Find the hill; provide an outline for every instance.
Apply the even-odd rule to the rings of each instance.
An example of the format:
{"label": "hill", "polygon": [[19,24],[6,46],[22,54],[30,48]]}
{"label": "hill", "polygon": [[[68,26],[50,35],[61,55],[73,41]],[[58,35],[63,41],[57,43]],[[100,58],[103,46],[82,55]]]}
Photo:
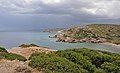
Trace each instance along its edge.
{"label": "hill", "polygon": [[[37,49],[36,49],[33,47],[28,47],[28,45],[27,44],[24,48],[22,47],[18,49],[21,50],[19,49],[23,50],[18,52],[24,52],[22,53],[18,53],[17,47],[16,49],[17,51],[12,53],[6,52],[8,51],[4,49],[6,48],[0,48],[0,50],[3,50],[0,53],[0,73],[3,73],[4,70],[4,73],[120,73],[120,54],[112,53],[98,50],[94,50],[85,48],[72,49],[60,50],[56,51],[52,50],[51,51],[46,49],[46,51],[42,51],[42,47],[40,51]],[[24,56],[26,49],[30,48],[28,49],[34,52],[30,52],[29,57],[30,58]],[[33,51],[33,49],[37,50],[35,51]],[[15,54],[16,53],[18,54]]]}
{"label": "hill", "polygon": [[65,30],[61,33],[56,36],[58,39],[57,41],[59,42],[63,41],[61,42],[86,42],[99,43],[108,42],[116,44],[120,44],[120,25],[106,24],[92,24],[90,25],[83,26],[81,27],[82,26],[78,27],[73,27]]}
{"label": "hill", "polygon": [[62,50],[50,52],[46,54],[47,53],[36,53],[32,54],[30,58],[28,59],[30,60],[29,65],[30,66],[33,68],[37,68],[36,69],[45,73],[120,73],[120,55],[118,54],[107,52],[96,50],[92,50],[85,48],[82,48],[78,49],[72,49]]}

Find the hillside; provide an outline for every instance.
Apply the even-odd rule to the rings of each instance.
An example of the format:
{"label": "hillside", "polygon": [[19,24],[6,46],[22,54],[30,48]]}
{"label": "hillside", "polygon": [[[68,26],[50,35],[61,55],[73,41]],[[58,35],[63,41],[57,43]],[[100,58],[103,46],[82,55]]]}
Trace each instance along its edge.
{"label": "hillside", "polygon": [[[23,50],[22,51],[18,51],[17,48],[15,49],[17,50],[15,53],[15,51],[11,53],[7,52],[8,51],[4,49],[6,48],[0,48],[0,50],[3,50],[0,53],[0,73],[3,73],[4,70],[4,73],[120,73],[120,54],[112,53],[98,50],[94,50],[85,48],[73,49],[60,50],[56,51],[53,50],[49,51],[51,50],[41,51],[37,50],[33,47],[27,47],[32,45],[29,45],[22,45],[22,47],[18,49],[20,50],[21,49]],[[25,54],[24,50],[25,51],[29,53],[29,52],[25,50],[28,49],[28,48],[32,50],[35,49],[36,51],[35,53],[33,50],[32,54],[30,51],[29,58],[24,55]],[[22,49],[23,46],[25,47]],[[20,52],[22,53],[17,53]],[[40,49],[42,50],[42,48]]]}
{"label": "hillside", "polygon": [[46,53],[54,50],[43,47],[40,47],[34,44],[23,44],[18,47],[15,47],[11,49],[6,50],[5,48],[0,47],[0,73],[4,73],[2,72],[7,73],[42,73],[42,72],[32,68],[29,66],[28,67],[29,60],[28,59],[32,53],[39,52],[39,53],[42,52]]}
{"label": "hillside", "polygon": [[110,24],[111,25],[105,24],[90,24],[92,25],[88,25],[80,27],[74,27],[64,30],[61,34],[57,34],[58,41],[57,39],[57,41],[62,42],[60,41],[65,42],[86,42],[99,43],[108,42],[116,44],[120,44],[120,25],[116,25]]}
{"label": "hillside", "polygon": [[70,49],[64,50],[54,51],[50,53],[50,52],[46,54],[44,53],[36,53],[32,54],[30,58],[28,59],[30,60],[29,65],[30,66],[33,68],[37,68],[36,69],[45,73],[120,73],[120,55],[118,54],[116,54],[108,52],[93,50],[88,49],[84,48],[79,48],[81,49]]}

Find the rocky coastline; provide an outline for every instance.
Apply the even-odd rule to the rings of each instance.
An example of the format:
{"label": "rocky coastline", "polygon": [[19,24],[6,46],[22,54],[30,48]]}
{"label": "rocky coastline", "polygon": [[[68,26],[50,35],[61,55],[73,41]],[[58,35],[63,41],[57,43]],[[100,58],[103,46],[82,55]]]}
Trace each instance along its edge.
{"label": "rocky coastline", "polygon": [[60,35],[49,36],[49,38],[56,38],[57,39],[56,42],[60,42],[73,43],[85,43],[83,42],[92,43],[105,43],[106,41],[106,39],[102,38],[86,38],[78,39],[70,37],[66,37],[62,36],[65,34],[58,34]]}
{"label": "rocky coastline", "polygon": [[[93,25],[89,25],[82,27],[73,27],[66,29],[59,31],[61,32],[57,31],[59,32],[54,36],[50,37],[52,36],[48,36],[51,38],[55,38],[57,39],[56,42],[60,42],[75,43],[85,43],[83,42],[92,43],[109,43],[107,42],[118,45],[120,44],[120,40],[119,42],[120,37],[119,36],[120,32],[119,32],[120,30],[118,29],[120,26],[116,25],[108,25],[100,24],[102,25],[96,24],[91,24]],[[106,28],[107,29],[105,29],[102,28]],[[104,29],[103,30],[102,30],[100,29]]]}

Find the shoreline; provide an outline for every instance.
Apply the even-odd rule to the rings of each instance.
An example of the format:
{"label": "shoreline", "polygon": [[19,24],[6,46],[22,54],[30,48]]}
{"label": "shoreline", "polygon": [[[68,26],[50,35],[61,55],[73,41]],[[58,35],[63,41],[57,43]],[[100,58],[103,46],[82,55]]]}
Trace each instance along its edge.
{"label": "shoreline", "polygon": [[112,46],[119,47],[120,49],[120,45],[115,44],[107,42],[103,43],[99,43],[99,44]]}

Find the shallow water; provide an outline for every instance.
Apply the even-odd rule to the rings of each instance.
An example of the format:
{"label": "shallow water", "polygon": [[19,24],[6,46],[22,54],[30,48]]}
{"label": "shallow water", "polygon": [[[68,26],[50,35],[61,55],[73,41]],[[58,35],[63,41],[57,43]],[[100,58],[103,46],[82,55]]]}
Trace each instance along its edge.
{"label": "shallow water", "polygon": [[10,48],[18,46],[24,43],[28,44],[31,43],[38,44],[36,45],[47,47],[58,50],[60,49],[73,48],[81,48],[85,47],[83,48],[88,48],[107,51],[118,53],[120,53],[120,47],[117,47],[109,45],[98,44],[90,43],[67,43],[59,42],[55,42],[56,40],[57,39],[49,38],[49,35],[54,35],[54,33],[42,32],[0,32],[0,46],[4,47],[8,49],[10,49]]}

